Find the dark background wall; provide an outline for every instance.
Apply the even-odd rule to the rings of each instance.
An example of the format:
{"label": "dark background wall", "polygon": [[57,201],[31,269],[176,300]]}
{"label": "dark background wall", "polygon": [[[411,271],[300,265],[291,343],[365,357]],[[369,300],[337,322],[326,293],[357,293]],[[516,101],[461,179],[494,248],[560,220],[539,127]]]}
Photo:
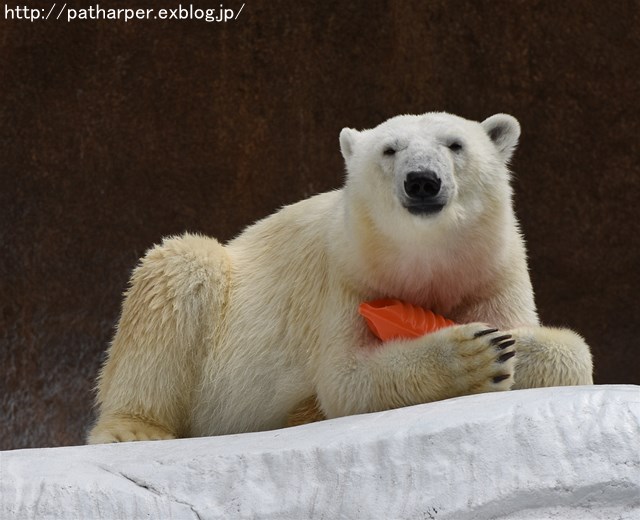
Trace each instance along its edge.
{"label": "dark background wall", "polygon": [[[597,383],[640,383],[640,347],[636,335],[640,314],[639,173],[640,87],[640,2],[501,0],[465,2],[450,0],[275,2],[248,0],[237,20],[223,24],[188,21],[0,21],[0,416],[2,449],[80,444],[91,419],[92,385],[113,328],[130,271],[145,250],[166,235],[192,230],[229,240],[247,224],[282,205],[340,185],[344,174],[337,136],[343,126],[370,127],[395,114],[445,110],[476,120],[503,111],[518,117],[524,130],[513,164],[517,209],[530,251],[530,265],[541,316],[546,323],[571,326],[583,334],[594,349]],[[155,1],[148,4],[101,3],[102,7],[176,7],[180,2]],[[230,0],[225,6],[238,10],[242,2]],[[51,2],[29,4],[49,9]]]}

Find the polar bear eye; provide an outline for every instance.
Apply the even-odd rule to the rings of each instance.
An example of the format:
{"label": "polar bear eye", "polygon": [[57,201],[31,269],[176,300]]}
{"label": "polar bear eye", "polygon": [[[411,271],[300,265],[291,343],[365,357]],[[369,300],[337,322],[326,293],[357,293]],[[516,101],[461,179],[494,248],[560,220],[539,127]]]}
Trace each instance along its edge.
{"label": "polar bear eye", "polygon": [[448,143],[448,147],[451,151],[456,152],[460,151],[463,147],[461,143],[457,141],[454,141],[449,144]]}
{"label": "polar bear eye", "polygon": [[392,147],[389,146],[384,149],[383,154],[387,156],[391,156],[395,155],[396,151],[396,149]]}

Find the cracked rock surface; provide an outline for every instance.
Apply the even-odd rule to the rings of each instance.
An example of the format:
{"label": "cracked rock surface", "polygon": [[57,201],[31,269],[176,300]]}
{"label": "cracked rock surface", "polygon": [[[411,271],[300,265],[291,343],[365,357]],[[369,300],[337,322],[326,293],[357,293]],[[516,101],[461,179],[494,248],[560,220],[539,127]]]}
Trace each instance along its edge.
{"label": "cracked rock surface", "polygon": [[538,389],[471,396],[379,413],[355,416],[277,431],[171,441],[7,451],[0,453],[0,518],[89,518],[93,519],[136,518],[207,519],[246,518],[298,519],[303,518],[410,518],[467,520],[498,519],[533,520],[560,518],[564,520],[640,519],[640,387],[631,385]]}

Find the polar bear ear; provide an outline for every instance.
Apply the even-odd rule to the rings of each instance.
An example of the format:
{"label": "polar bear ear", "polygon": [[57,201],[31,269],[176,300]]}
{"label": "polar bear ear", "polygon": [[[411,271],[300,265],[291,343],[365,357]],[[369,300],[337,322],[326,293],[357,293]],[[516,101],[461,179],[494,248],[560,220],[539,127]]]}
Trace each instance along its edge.
{"label": "polar bear ear", "polygon": [[494,144],[505,163],[509,161],[517,145],[520,134],[520,126],[517,120],[512,116],[505,114],[497,114],[488,118],[480,124],[487,133]]}
{"label": "polar bear ear", "polygon": [[349,160],[353,154],[356,139],[359,132],[350,128],[343,128],[341,132],[339,137],[341,152],[345,160]]}

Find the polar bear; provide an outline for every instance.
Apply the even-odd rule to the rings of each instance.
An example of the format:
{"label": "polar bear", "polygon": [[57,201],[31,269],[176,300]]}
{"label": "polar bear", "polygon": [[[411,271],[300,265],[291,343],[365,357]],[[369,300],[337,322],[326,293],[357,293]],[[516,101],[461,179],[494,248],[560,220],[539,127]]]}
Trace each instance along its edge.
{"label": "polar bear", "polygon": [[[99,417],[87,440],[93,443],[214,435],[274,429],[284,426],[291,411],[314,395],[319,409],[328,418],[382,410],[482,392],[543,386],[592,384],[592,358],[582,337],[569,330],[540,327],[527,265],[525,247],[513,209],[508,164],[520,135],[520,125],[514,117],[499,113],[480,123],[445,113],[397,116],[369,130],[342,129],[339,141],[347,172],[345,187],[295,203],[258,222],[225,245],[207,237],[190,234],[166,239],[147,253],[133,273],[117,330],[98,380]],[[461,324],[415,339],[379,342],[357,313],[360,302],[385,297],[397,298],[433,310]]]}

